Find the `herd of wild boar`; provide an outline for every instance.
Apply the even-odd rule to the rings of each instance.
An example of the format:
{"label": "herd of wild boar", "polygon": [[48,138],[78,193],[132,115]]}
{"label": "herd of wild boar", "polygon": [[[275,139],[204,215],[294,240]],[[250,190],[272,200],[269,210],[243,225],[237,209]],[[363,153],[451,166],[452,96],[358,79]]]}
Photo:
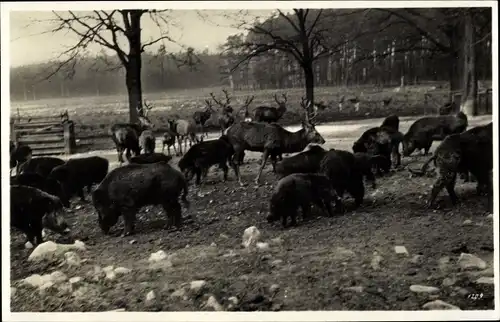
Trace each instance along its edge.
{"label": "herd of wild boar", "polygon": [[[290,132],[277,123],[286,110],[286,94],[281,102],[275,95],[279,107],[258,106],[252,119],[247,109],[253,98],[247,98],[243,107],[245,114],[244,121],[234,117],[229,97],[226,92],[226,102],[222,103],[212,95],[212,99],[221,106],[221,111],[214,110],[211,101],[206,100],[207,109],[194,113],[192,119],[169,119],[169,128],[163,137],[162,153],[155,152],[155,136],[152,131],[153,125],[147,116],[148,106],[137,123],[123,123],[111,125],[109,133],[116,146],[120,167],[109,172],[109,160],[96,156],[70,159],[66,161],[55,157],[31,157],[31,150],[28,146],[11,142],[10,167],[16,169],[16,176],[11,177],[11,226],[21,230],[34,246],[42,241],[42,229],[46,228],[62,234],[70,232],[63,215],[64,209],[70,207],[70,200],[76,196],[85,201],[85,189],[95,207],[98,226],[107,235],[121,216],[124,222],[123,236],[134,234],[135,215],[144,206],[161,205],[166,217],[165,229],[178,229],[182,224],[182,206],[189,208],[188,193],[190,181],[196,176],[195,182],[199,186],[211,166],[218,165],[223,173],[223,181],[227,180],[229,168],[233,169],[237,182],[243,186],[239,168],[243,161],[245,151],[261,152],[263,157],[254,183],[259,183],[262,171],[269,158],[278,180],[269,201],[268,222],[282,220],[283,226],[294,225],[300,207],[303,219],[307,219],[313,206],[324,210],[331,216],[345,211],[342,201],[345,192],[354,199],[354,208],[362,205],[365,194],[365,181],[376,187],[375,176],[385,174],[401,165],[400,144],[403,157],[408,157],[416,150],[423,150],[427,155],[434,140],[442,141],[433,154],[420,170],[409,170],[416,175],[424,175],[430,163],[434,163],[438,176],[425,206],[432,207],[439,192],[445,187],[453,205],[459,201],[454,188],[458,175],[467,182],[473,177],[477,182],[477,194],[488,194],[488,204],[492,204],[493,133],[492,123],[467,130],[468,122],[465,114],[422,117],[413,123],[406,134],[399,133],[399,118],[395,115],[388,116],[380,126],[365,131],[352,147],[353,152],[335,149],[326,150],[319,145],[326,142],[315,127],[316,108],[311,108],[311,103],[303,99],[300,104],[305,113],[300,131]],[[221,135],[218,139],[203,141],[204,127],[209,119],[221,127]],[[176,169],[171,164],[170,146],[181,158]],[[201,138],[194,129],[202,126]],[[281,158],[288,153],[298,153],[290,157]],[[190,140],[190,148],[186,150],[186,139]],[[168,155],[163,154],[165,144],[168,148]],[[128,162],[124,164],[123,155],[124,151]],[[178,153],[174,144],[177,138]],[[183,140],[185,153],[181,152]]]}

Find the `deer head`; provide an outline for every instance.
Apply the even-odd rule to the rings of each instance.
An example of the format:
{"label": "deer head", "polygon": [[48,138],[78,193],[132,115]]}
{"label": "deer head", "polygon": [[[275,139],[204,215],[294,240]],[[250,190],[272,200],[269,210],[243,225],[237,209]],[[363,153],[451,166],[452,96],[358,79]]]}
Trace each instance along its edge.
{"label": "deer head", "polygon": [[225,95],[226,101],[225,103],[220,102],[222,101],[217,100],[213,94],[214,93],[210,93],[210,95],[216,104],[218,104],[221,108],[224,114],[225,113],[232,113],[233,111],[232,107],[230,105],[230,100],[231,100],[227,91],[226,89],[222,90]]}
{"label": "deer head", "polygon": [[312,105],[312,102],[303,97],[302,96],[300,106],[304,109],[305,115],[305,123],[313,125],[314,123],[314,119],[316,118],[317,114],[317,109],[313,109],[313,111],[312,115],[309,115],[309,108],[314,105]]}
{"label": "deer head", "polygon": [[143,127],[150,128],[154,128],[154,124],[152,123],[148,117],[148,115],[150,111],[153,107],[152,105],[148,104],[144,101],[144,106],[142,115],[139,114],[139,118],[138,116],[139,121]]}
{"label": "deer head", "polygon": [[205,99],[205,103],[208,111],[213,112],[215,112],[213,108],[213,104],[212,103],[209,99]]}
{"label": "deer head", "polygon": [[284,93],[282,94],[283,100],[281,101],[279,100],[276,94],[275,93],[274,98],[276,102],[278,105],[278,107],[283,109],[284,108],[286,109],[287,98],[286,93]]}

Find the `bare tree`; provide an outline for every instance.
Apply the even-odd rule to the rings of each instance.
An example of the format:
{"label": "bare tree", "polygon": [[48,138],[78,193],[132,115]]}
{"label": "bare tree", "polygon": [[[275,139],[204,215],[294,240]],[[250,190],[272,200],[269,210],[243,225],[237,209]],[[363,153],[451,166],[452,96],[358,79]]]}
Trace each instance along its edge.
{"label": "bare tree", "polygon": [[[175,41],[163,32],[170,23],[168,15],[169,10],[138,10],[122,10],[82,12],[76,13],[72,11],[64,12],[53,12],[55,18],[50,20],[57,24],[51,31],[55,33],[71,32],[78,37],[77,42],[59,55],[64,58],[56,69],[50,73],[48,77],[55,75],[62,67],[74,63],[80,53],[85,51],[90,44],[97,44],[114,52],[125,71],[125,81],[128,94],[130,122],[137,122],[139,116],[144,116],[143,107],[141,73],[142,62],[141,56],[147,47],[165,40],[172,42]],[[160,36],[146,41],[142,39],[141,30],[141,18],[147,15],[160,29]],[[128,51],[124,48],[128,47]]]}
{"label": "bare tree", "polygon": [[[242,58],[233,66],[232,71],[236,70],[240,65],[262,54],[271,54],[275,52],[281,52],[292,57],[298,62],[304,73],[306,92],[306,96],[309,101],[314,102],[314,87],[315,83],[314,70],[314,63],[321,58],[329,56],[340,51],[345,43],[370,34],[374,34],[381,31],[375,28],[363,29],[365,25],[360,24],[350,17],[358,13],[363,19],[371,9],[363,10],[302,9],[293,9],[293,14],[288,14],[278,9],[275,14],[262,23],[258,22],[245,23],[241,22],[238,27],[248,30],[248,34],[244,42],[228,42],[225,49],[235,51],[235,47],[230,46],[236,44],[242,52]],[[383,20],[380,20],[380,25],[384,28]],[[335,32],[331,31],[335,26]]]}

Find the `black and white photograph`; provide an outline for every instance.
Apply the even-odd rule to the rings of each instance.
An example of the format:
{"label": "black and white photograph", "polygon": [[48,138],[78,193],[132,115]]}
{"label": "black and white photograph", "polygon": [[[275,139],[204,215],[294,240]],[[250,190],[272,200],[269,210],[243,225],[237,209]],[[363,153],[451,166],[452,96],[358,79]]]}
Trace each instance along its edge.
{"label": "black and white photograph", "polygon": [[50,2],[1,2],[2,203],[2,320],[9,321],[149,321],[182,320],[219,321],[432,320],[499,319],[498,86],[498,6],[496,1],[130,1]]}

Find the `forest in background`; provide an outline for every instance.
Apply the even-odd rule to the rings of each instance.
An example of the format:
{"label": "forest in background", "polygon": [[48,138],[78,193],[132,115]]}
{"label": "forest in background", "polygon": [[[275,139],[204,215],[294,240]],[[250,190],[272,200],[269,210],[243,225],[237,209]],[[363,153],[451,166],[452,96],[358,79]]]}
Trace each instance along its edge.
{"label": "forest in background", "polygon": [[[314,62],[314,86],[354,86],[358,85],[399,86],[404,75],[404,83],[413,85],[432,81],[459,82],[460,77],[452,73],[461,71],[463,63],[449,58],[458,53],[463,35],[456,34],[457,24],[463,23],[461,16],[462,8],[432,8],[426,9],[394,9],[388,13],[382,10],[345,10],[323,9],[320,23],[314,28],[319,29],[317,43],[310,42],[323,51]],[[156,51],[147,51],[142,54],[142,83],[144,93],[162,92],[174,89],[187,89],[225,86],[235,89],[280,89],[304,86],[303,70],[294,55],[282,50],[268,50],[263,54],[249,58],[247,44],[255,44],[260,36],[255,30],[275,31],[279,36],[289,40],[294,35],[293,24],[286,23],[286,17],[274,15],[266,20],[253,25],[250,31],[230,36],[217,53],[193,51],[174,53],[168,53],[163,45]],[[94,56],[80,56],[70,64],[60,68],[60,62],[56,61],[33,65],[11,68],[11,99],[17,101],[80,96],[126,95],[127,91],[124,81],[125,70],[116,56],[101,54]],[[477,70],[477,80],[491,80],[492,60],[491,35],[491,8],[475,8],[474,23]]]}

